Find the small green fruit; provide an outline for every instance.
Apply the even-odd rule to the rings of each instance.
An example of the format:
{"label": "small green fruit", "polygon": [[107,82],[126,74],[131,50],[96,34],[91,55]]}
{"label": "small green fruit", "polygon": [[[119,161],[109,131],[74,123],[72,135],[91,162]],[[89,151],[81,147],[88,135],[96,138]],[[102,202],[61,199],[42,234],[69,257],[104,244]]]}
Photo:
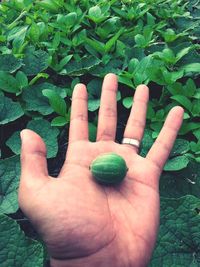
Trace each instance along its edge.
{"label": "small green fruit", "polygon": [[107,185],[111,185],[120,183],[125,177],[126,174],[128,169],[125,161],[123,158],[115,153],[104,153],[100,155],[95,159],[94,159],[90,166],[90,169],[94,178],[95,178],[97,182]]}

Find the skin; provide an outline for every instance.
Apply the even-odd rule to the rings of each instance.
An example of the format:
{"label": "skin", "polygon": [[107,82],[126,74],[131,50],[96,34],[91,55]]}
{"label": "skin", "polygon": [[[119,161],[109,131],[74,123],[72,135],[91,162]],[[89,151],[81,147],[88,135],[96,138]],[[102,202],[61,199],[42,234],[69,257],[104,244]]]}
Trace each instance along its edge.
{"label": "skin", "polygon": [[[30,220],[46,244],[50,257],[51,267],[71,267],[75,266],[90,267],[96,266],[101,267],[142,267],[148,265],[155,245],[159,224],[159,178],[177,135],[179,129],[182,123],[184,111],[182,107],[177,106],[171,109],[160,132],[158,137],[145,158],[138,155],[138,149],[131,145],[115,143],[117,116],[116,96],[118,85],[116,75],[110,73],[105,76],[102,87],[101,102],[98,119],[96,142],[88,142],[88,124],[87,91],[84,84],[77,84],[73,90],[68,148],[65,161],[57,179],[49,176],[47,171],[46,148],[42,138],[31,130],[26,129],[21,132],[22,141],[21,164],[21,174],[19,192],[19,205],[23,212]],[[100,153],[113,152],[119,154],[125,159],[128,169],[127,175],[121,184],[114,186],[103,186],[96,183],[93,178],[89,169],[91,163]],[[124,137],[142,140],[146,118],[146,113],[149,95],[149,88],[145,85],[138,85],[134,95],[134,102],[125,128]]]}

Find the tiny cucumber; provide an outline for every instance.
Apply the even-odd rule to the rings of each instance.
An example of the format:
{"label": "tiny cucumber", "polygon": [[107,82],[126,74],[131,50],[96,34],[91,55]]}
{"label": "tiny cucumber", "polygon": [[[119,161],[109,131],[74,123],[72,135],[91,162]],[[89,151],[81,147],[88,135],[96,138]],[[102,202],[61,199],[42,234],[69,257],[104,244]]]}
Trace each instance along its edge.
{"label": "tiny cucumber", "polygon": [[125,177],[128,170],[125,160],[122,157],[115,153],[103,153],[93,160],[90,166],[90,169],[95,180],[100,183],[106,185],[112,185],[120,183]]}

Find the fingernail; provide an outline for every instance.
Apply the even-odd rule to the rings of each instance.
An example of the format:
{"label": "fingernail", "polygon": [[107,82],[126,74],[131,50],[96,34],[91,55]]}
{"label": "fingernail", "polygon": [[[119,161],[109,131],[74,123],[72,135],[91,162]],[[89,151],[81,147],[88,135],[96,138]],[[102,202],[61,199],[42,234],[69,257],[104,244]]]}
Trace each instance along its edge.
{"label": "fingernail", "polygon": [[22,140],[23,142],[24,131],[23,129],[20,133],[21,142]]}

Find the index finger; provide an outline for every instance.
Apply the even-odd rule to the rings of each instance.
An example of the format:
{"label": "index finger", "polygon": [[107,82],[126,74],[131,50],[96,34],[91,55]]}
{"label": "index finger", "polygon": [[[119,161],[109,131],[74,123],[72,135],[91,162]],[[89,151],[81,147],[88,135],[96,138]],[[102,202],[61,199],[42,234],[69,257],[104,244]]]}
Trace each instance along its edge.
{"label": "index finger", "polygon": [[72,97],[72,101],[70,118],[69,137],[69,143],[80,140],[88,140],[88,113],[87,94],[87,90],[85,85],[83,84],[77,84],[74,89]]}
{"label": "index finger", "polygon": [[146,156],[146,158],[150,160],[159,168],[160,172],[162,172],[162,170],[169,155],[174,143],[183,120],[184,109],[179,106],[175,106],[177,107],[172,108],[169,113],[163,126],[155,142],[154,143]]}

